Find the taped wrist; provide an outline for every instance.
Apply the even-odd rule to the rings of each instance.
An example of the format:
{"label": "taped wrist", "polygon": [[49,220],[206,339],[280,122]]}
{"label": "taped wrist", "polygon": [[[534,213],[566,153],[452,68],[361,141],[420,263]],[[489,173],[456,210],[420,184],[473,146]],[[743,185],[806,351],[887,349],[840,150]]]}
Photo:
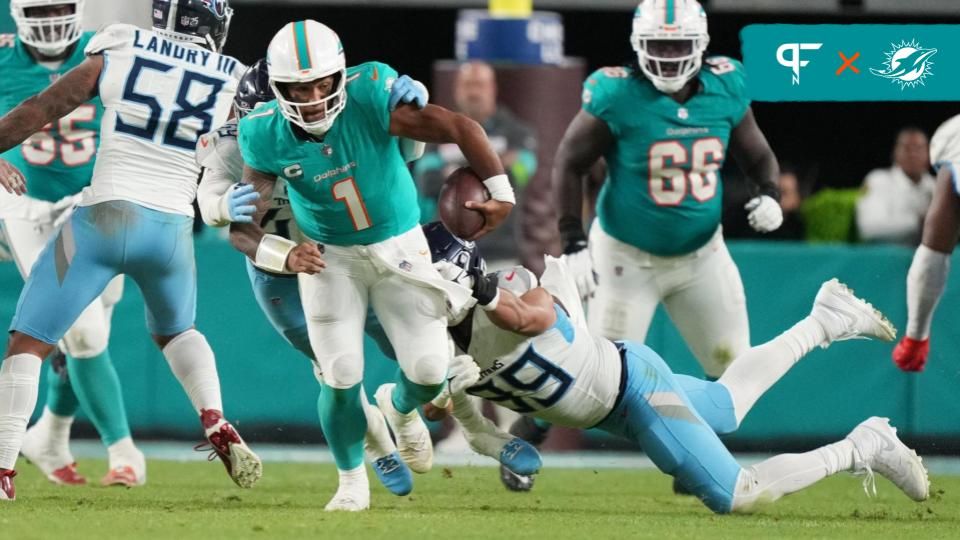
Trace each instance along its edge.
{"label": "taped wrist", "polygon": [[491,199],[514,204],[516,203],[515,194],[508,177],[505,173],[488,178],[482,182],[490,193]]}
{"label": "taped wrist", "polygon": [[254,262],[256,266],[265,270],[277,273],[281,273],[285,271],[287,258],[290,252],[298,245],[294,242],[276,235],[266,234],[261,240],[258,246]]}

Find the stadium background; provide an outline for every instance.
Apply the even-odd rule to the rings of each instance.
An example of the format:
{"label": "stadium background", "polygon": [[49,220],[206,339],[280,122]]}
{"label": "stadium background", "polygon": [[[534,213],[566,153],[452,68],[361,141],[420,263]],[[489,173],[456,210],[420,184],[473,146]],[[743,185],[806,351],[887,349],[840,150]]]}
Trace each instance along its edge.
{"label": "stadium background", "polygon": [[[943,299],[934,325],[930,365],[921,375],[906,375],[890,363],[891,344],[869,343],[841,344],[828,351],[816,351],[763,399],[731,442],[734,447],[770,451],[840,437],[865,415],[887,415],[924,452],[951,452],[960,447],[960,405],[952,398],[960,378],[957,304],[960,287],[953,279]],[[255,305],[239,255],[213,234],[198,237],[197,250],[200,285],[198,326],[204,330],[217,354],[227,413],[241,425],[248,439],[287,442],[319,440],[315,409],[316,385],[306,362],[274,334]],[[310,17],[324,21],[341,35],[350,65],[376,58],[429,84],[435,81],[434,61],[453,57],[456,6],[481,7],[483,2],[402,2],[327,2],[303,0],[291,2],[233,1],[236,13],[226,51],[248,63],[260,57],[273,33],[288,20]],[[906,320],[904,280],[913,250],[896,246],[852,246],[730,241],[731,250],[745,281],[754,344],[771,338],[807,313],[818,284],[829,277],[839,276],[886,313],[901,328]],[[837,103],[785,104],[755,103],[756,116],[779,158],[819,171],[818,186],[856,187],[870,169],[888,165],[893,138],[900,127],[915,124],[930,133],[946,118],[960,112],[958,103]],[[137,438],[194,438],[196,425],[189,406],[162,357],[145,334],[141,296],[130,282],[115,314],[111,350],[123,383],[130,420]],[[718,0],[705,3],[710,12],[711,52],[739,57],[739,30],[749,23],[910,22],[960,22],[954,1],[909,2],[916,9],[908,13],[876,10],[877,6],[902,7],[904,3],[878,0],[805,1],[802,13],[789,2]],[[627,60],[631,54],[627,40],[633,3],[611,0],[595,2],[537,2],[537,7],[559,11],[564,19],[566,55],[583,58],[587,71]],[[663,313],[658,314],[647,340],[680,372],[700,374],[695,362]],[[11,319],[22,283],[13,264],[0,264],[0,322]],[[137,2],[94,1],[99,17],[92,17],[91,28],[119,12],[124,17]],[[392,376],[394,367],[385,361],[368,361],[369,389]],[[0,32],[12,31],[7,0],[0,0]],[[91,426],[81,422],[74,433],[93,437]],[[612,442],[591,436],[586,442],[593,446],[608,446]]]}

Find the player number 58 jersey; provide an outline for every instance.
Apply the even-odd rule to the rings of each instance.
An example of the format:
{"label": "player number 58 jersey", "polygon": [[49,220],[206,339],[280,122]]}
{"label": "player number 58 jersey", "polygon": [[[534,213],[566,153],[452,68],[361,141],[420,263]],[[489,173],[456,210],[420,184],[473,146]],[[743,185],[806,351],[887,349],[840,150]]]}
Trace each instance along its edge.
{"label": "player number 58 jersey", "polygon": [[192,216],[200,168],[194,156],[198,137],[226,120],[244,66],[234,59],[192,44],[174,42],[149,31],[129,25],[118,24],[109,26],[97,34],[86,47],[86,55],[102,55],[105,59],[98,90],[105,109],[101,132],[101,144],[91,187],[85,190],[83,205],[88,205],[111,200],[129,200],[153,209]]}

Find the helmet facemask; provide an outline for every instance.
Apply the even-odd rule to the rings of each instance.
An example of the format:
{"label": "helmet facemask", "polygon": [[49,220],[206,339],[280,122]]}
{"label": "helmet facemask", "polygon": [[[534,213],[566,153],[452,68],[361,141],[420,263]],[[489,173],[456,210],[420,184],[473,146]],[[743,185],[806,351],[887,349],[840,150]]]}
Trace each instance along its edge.
{"label": "helmet facemask", "polygon": [[688,82],[696,77],[702,65],[702,59],[709,42],[709,38],[706,15],[699,3],[694,0],[643,0],[636,10],[632,25],[631,44],[637,56],[640,70],[659,91],[669,94],[679,92]]}
{"label": "helmet facemask", "polygon": [[[270,78],[270,84],[273,89],[282,113],[289,121],[300,127],[310,135],[321,137],[331,129],[335,120],[344,109],[346,105],[347,95],[345,91],[346,83],[346,71],[343,67],[336,71],[307,82],[291,81],[280,81]],[[321,99],[310,101],[295,101],[289,92],[288,85],[295,84],[315,84],[331,76],[335,77],[332,91]]]}
{"label": "helmet facemask", "polygon": [[[81,24],[84,0],[65,0],[53,3],[48,0],[13,0],[11,4],[11,14],[16,24],[20,40],[25,44],[37,50],[42,56],[52,58],[61,56],[68,48],[79,40],[82,34]],[[46,16],[44,12],[56,8],[72,8],[72,13]]]}
{"label": "helmet facemask", "polygon": [[689,81],[695,77],[701,68],[703,52],[706,48],[706,40],[701,38],[657,38],[651,39],[635,34],[631,38],[633,48],[637,55],[640,69],[656,88],[662,92],[670,94],[680,91]]}

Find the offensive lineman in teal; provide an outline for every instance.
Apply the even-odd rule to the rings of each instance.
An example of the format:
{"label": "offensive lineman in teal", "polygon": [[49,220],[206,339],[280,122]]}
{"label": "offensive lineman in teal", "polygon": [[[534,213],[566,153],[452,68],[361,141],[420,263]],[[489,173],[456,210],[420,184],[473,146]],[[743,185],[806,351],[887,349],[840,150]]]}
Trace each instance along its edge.
{"label": "offensive lineman in teal", "polygon": [[[742,64],[726,57],[703,58],[709,39],[705,12],[695,0],[644,0],[636,10],[631,41],[639,61],[632,67],[603,68],[590,76],[584,85],[582,110],[576,115],[560,145],[553,174],[561,206],[560,232],[582,293],[596,292],[589,305],[590,330],[604,337],[642,342],[657,304],[661,301],[708,377],[719,378],[728,364],[750,346],[745,299],[739,274],[725,247],[720,229],[722,186],[719,171],[729,151],[760,193],[747,204],[751,226],[766,233],[779,227],[783,217],[777,199],[778,162],[751,113]],[[601,157],[605,157],[609,173],[598,198],[597,221],[590,231],[589,247],[580,221],[583,174]]]}
{"label": "offensive lineman in teal", "polygon": [[[384,385],[376,392],[376,401],[396,435],[398,452],[414,472],[427,472],[433,463],[430,436],[416,408],[439,394],[446,376],[449,351],[446,334],[446,309],[456,312],[473,303],[468,289],[444,280],[431,265],[430,249],[421,230],[415,187],[400,151],[397,137],[436,143],[457,143],[490,192],[491,201],[466,205],[483,213],[486,223],[473,239],[498,226],[513,207],[514,196],[502,166],[480,126],[466,117],[432,105],[421,110],[403,105],[390,112],[387,99],[398,73],[385,64],[371,62],[347,70],[341,42],[332,30],[313,20],[289,23],[272,40],[267,53],[270,81],[278,100],[260,106],[241,121],[239,142],[246,165],[242,182],[254,185],[264,201],[269,201],[276,177],[285,178],[295,221],[308,239],[299,244],[263,232],[256,225],[231,224],[232,242],[262,269],[298,272],[311,345],[325,377],[319,408],[322,427],[339,470],[340,486],[326,510],[360,511],[369,507],[369,488],[363,463],[363,440],[366,427],[360,397],[363,368],[363,328],[369,302],[393,346],[400,369],[397,384]],[[260,223],[266,206],[261,207],[252,222]]]}
{"label": "offensive lineman in teal", "polygon": [[[112,309],[122,296],[123,276],[112,281],[102,297],[89,306],[62,340],[61,346],[66,354],[66,364],[55,360],[49,364],[47,403],[40,420],[27,432],[21,452],[54,483],[72,485],[85,483],[84,477],[78,474],[68,445],[70,428],[76,411],[81,403],[100,434],[110,456],[110,470],[100,483],[107,485],[140,485],[146,480],[145,461],[131,439],[118,378],[107,350]],[[14,259],[24,279],[56,228],[55,222],[79,200],[81,190],[90,184],[99,138],[99,126],[103,109],[98,98],[82,105],[53,125],[0,156],[24,173],[28,194],[21,199],[0,190],[0,213]],[[4,76],[0,78],[0,115],[7,113],[26,99],[38,93],[85,59],[84,50],[93,33],[83,33],[80,24],[84,1],[80,0],[11,0],[11,9],[19,34],[0,35],[0,63],[4,68]]]}

